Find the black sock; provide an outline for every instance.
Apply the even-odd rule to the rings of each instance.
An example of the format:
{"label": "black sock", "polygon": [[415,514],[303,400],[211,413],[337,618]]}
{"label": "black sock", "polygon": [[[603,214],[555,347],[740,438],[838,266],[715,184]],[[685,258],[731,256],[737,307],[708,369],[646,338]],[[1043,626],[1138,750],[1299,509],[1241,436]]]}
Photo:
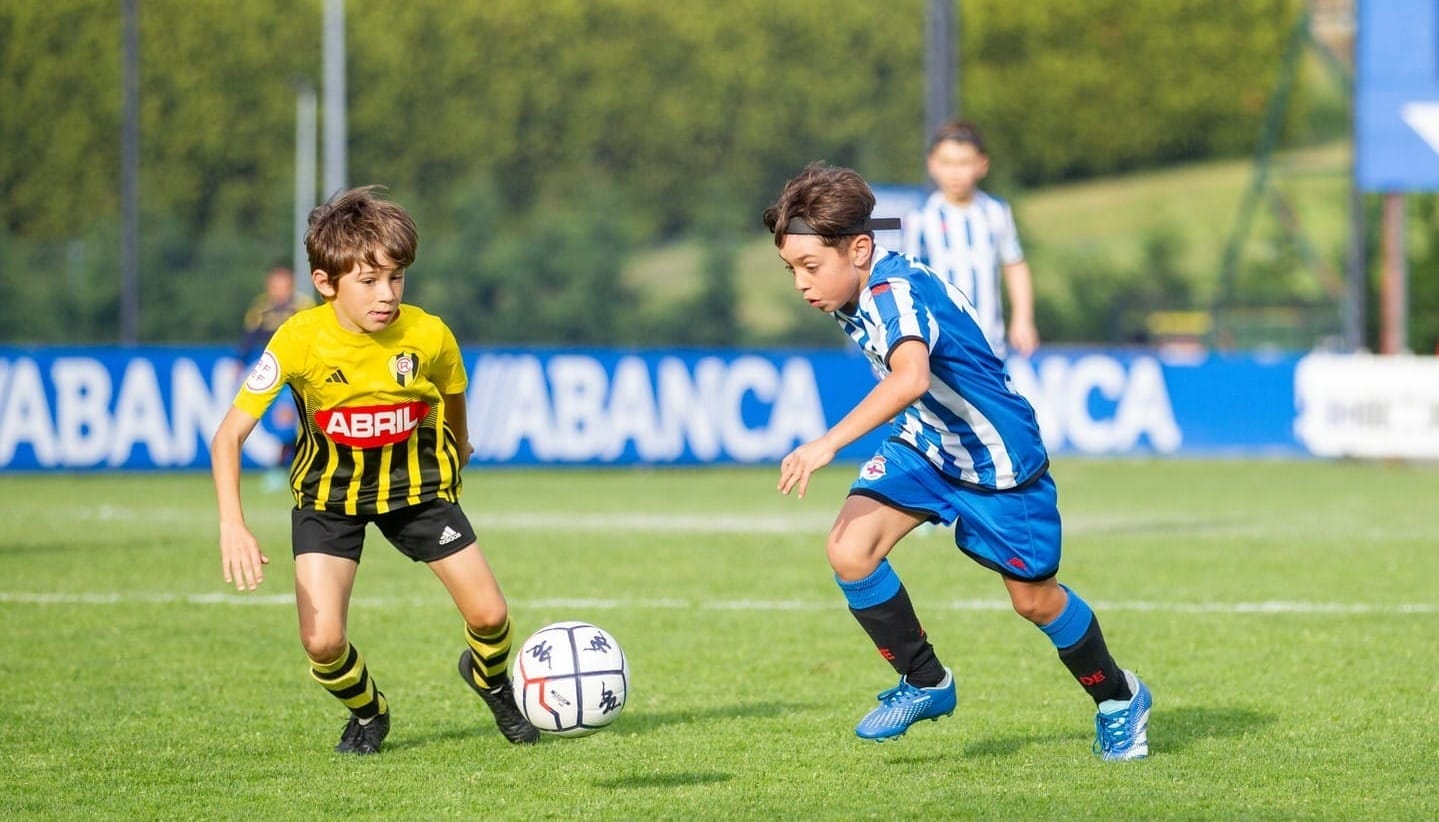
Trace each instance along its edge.
{"label": "black sock", "polygon": [[881,655],[912,685],[919,687],[933,687],[945,678],[945,672],[923,630],[906,591],[901,584],[895,595],[882,603],[860,609],[850,608],[851,613],[870,637]]}
{"label": "black sock", "polygon": [[1111,699],[1126,700],[1131,698],[1132,694],[1124,674],[1108,650],[1097,619],[1092,616],[1089,625],[1081,639],[1074,644],[1058,651],[1061,661],[1096,703]]}

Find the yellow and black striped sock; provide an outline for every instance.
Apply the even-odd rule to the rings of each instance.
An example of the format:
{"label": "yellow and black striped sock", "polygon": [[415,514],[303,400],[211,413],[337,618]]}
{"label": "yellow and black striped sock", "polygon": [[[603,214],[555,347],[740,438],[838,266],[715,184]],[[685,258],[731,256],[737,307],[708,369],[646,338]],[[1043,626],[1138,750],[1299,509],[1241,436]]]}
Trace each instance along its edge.
{"label": "yellow and black striped sock", "polygon": [[311,674],[324,688],[341,701],[361,720],[368,720],[387,712],[388,706],[383,694],[379,692],[369,674],[363,658],[354,645],[350,644],[346,653],[332,662],[321,662],[311,658]]}
{"label": "yellow and black striped sock", "polygon": [[503,625],[494,635],[483,635],[466,625],[466,638],[471,650],[471,675],[475,685],[487,691],[502,686],[508,679],[507,666],[511,649],[511,624],[508,617]]}

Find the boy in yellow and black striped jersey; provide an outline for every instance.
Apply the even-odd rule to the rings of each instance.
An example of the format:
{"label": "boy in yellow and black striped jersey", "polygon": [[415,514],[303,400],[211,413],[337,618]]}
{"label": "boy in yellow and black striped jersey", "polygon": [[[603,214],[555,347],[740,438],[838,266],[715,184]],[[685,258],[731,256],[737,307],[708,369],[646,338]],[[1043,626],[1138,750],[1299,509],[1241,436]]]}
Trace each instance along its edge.
{"label": "boy in yellow and black striped jersey", "polygon": [[467,378],[456,340],[442,320],[402,301],[406,269],[413,263],[418,240],[415,225],[406,211],[368,187],[345,191],[311,212],[305,241],[314,285],[326,303],[296,314],[279,327],[249,375],[212,441],[211,457],[219,508],[223,576],[241,590],[253,590],[263,581],[263,567],[269,561],[245,523],[239,489],[241,446],[284,384],[292,388],[301,421],[290,480],[293,495],[292,530],[300,635],[314,678],[352,712],[335,751],[358,754],[378,753],[391,724],[388,702],[369,674],[364,658],[348,638],[346,620],[367,524],[372,522],[406,557],[427,563],[447,589],[465,621],[467,645],[459,658],[460,677],[488,704],[503,735],[513,743],[534,743],[539,734],[515,707],[507,671],[512,631],[505,600],[458,502],[461,470],[470,457],[465,398]]}

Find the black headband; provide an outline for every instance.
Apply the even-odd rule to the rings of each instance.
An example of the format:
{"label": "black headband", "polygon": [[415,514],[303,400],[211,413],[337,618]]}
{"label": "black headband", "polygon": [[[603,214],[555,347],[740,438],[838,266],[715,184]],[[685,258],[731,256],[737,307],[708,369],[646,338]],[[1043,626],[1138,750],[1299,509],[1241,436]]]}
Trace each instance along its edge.
{"label": "black headband", "polygon": [[898,230],[901,226],[901,220],[897,218],[867,218],[861,222],[835,232],[826,232],[815,229],[800,216],[791,217],[784,229],[784,234],[826,236],[845,236],[863,234],[873,231],[886,230]]}

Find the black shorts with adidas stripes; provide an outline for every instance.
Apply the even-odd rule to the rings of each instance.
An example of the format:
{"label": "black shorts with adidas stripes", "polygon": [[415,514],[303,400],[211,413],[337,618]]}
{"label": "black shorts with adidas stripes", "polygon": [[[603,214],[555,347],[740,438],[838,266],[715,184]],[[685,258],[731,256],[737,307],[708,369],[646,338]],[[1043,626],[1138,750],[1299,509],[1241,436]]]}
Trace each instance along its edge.
{"label": "black shorts with adidas stripes", "polygon": [[297,508],[292,510],[292,546],[294,554],[321,553],[360,561],[367,523],[374,522],[385,537],[406,556],[417,562],[431,562],[453,554],[476,541],[475,533],[459,505],[445,500],[432,500],[381,514],[350,514]]}

